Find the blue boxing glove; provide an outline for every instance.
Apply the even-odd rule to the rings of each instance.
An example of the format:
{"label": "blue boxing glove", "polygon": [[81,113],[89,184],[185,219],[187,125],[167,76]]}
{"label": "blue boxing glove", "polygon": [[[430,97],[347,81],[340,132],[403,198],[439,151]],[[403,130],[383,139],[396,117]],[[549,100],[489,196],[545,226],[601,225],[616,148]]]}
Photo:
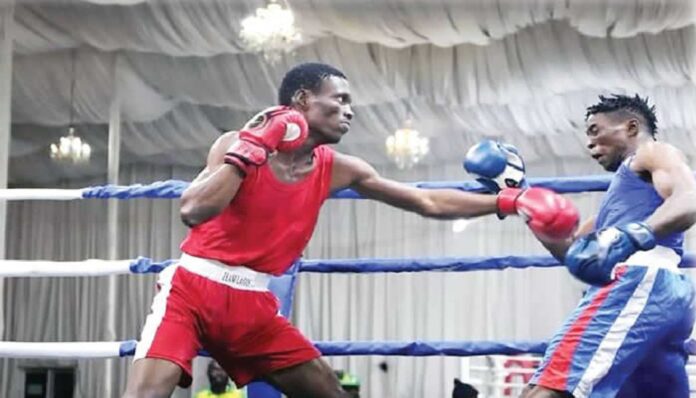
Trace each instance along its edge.
{"label": "blue boxing glove", "polygon": [[515,147],[492,140],[485,140],[471,147],[465,156],[464,167],[468,173],[473,175],[476,179],[479,182],[492,192],[496,193],[500,192],[503,188],[527,188],[525,177],[525,167],[523,161]]}
{"label": "blue boxing glove", "polygon": [[624,261],[637,251],[644,250],[650,250],[656,246],[656,237],[648,225],[642,222],[635,222],[617,227],[610,227],[587,235],[576,240],[567,251],[564,262],[570,273],[579,279],[592,285],[603,286],[614,280],[614,270],[616,265]]}

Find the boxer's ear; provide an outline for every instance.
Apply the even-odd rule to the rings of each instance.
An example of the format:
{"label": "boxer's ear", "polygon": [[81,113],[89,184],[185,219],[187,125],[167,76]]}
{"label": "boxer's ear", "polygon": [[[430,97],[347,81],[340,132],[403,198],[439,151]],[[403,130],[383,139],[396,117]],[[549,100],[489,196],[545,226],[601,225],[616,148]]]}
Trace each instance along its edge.
{"label": "boxer's ear", "polygon": [[301,111],[307,111],[309,107],[309,102],[311,94],[312,95],[311,91],[303,88],[296,91],[291,100],[291,105],[292,107]]}

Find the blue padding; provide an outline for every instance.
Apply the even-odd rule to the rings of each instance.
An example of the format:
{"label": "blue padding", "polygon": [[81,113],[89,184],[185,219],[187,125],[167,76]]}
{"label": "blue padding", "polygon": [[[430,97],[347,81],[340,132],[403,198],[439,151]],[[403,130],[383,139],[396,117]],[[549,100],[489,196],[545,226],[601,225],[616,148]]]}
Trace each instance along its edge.
{"label": "blue padding", "polygon": [[390,272],[407,272],[430,271],[455,272],[481,270],[500,270],[508,268],[549,267],[559,266],[558,261],[549,256],[503,256],[501,257],[440,258],[404,259],[395,258],[357,259],[311,260],[303,260],[300,265],[300,272],[328,273],[334,272],[355,273]]}
{"label": "blue padding", "polygon": [[[366,355],[409,356],[435,356],[439,355],[452,356],[506,355],[514,355],[527,353],[532,354],[543,354],[547,346],[547,342],[539,341],[413,341],[409,342],[397,341],[335,341],[331,342],[315,342],[314,344],[323,355],[331,356]],[[685,350],[691,355],[696,355],[696,341],[689,340],[684,343]]]}
{"label": "blue padding", "polygon": [[[607,189],[613,175],[593,175],[595,176],[573,177],[545,178],[532,178],[527,180],[531,186],[543,187],[551,189],[559,193],[573,193],[603,191]],[[482,184],[475,181],[466,181],[462,182],[454,181],[446,181],[444,182],[418,182],[408,184],[416,187],[430,189],[434,189],[451,188],[471,192],[489,192]],[[352,190],[347,189],[333,193],[330,197],[340,199],[361,199],[363,196]]]}
{"label": "blue padding", "polygon": [[129,268],[131,273],[141,274],[148,273],[160,273],[163,269],[176,262],[177,260],[172,259],[159,262],[155,262],[149,258],[143,257],[138,257],[137,259],[133,260],[130,264]]}
{"label": "blue padding", "polygon": [[[531,267],[544,268],[557,267],[562,265],[552,256],[537,255],[524,256],[477,257],[457,258],[428,258],[414,259],[392,258],[342,259],[316,260],[301,260],[299,272],[326,273],[371,273],[386,272],[390,273],[436,271],[443,272],[459,272],[483,270],[523,269]],[[679,268],[696,268],[696,258],[694,254],[688,252],[683,258]]]}
{"label": "blue padding", "polygon": [[[543,353],[547,343],[535,341],[504,342],[484,341],[408,341],[404,342],[390,341],[338,341],[334,342],[315,342],[314,344],[323,355],[331,356],[366,355],[411,356],[435,356],[439,355],[456,356],[470,356],[499,354],[510,355],[525,353]],[[135,340],[128,340],[121,344],[120,356],[132,356],[135,352],[136,344]],[[199,351],[200,356],[210,356],[206,351]]]}
{"label": "blue padding", "polygon": [[[113,198],[123,199],[138,198],[164,198],[169,199],[178,198],[190,183],[185,181],[175,180],[166,180],[144,185],[138,184],[129,186],[111,185],[95,186],[84,188],[82,194],[82,198],[98,198],[102,199]],[[532,178],[528,180],[531,185],[545,187],[561,193],[573,193],[593,191],[603,191],[607,189],[612,175],[597,175],[593,176],[550,178]],[[485,192],[486,188],[476,181],[444,181],[440,182],[417,182],[407,184],[412,186],[429,189],[449,188],[473,192]],[[363,197],[351,190],[342,190],[332,194],[331,198],[352,199],[359,199]]]}
{"label": "blue padding", "polygon": [[[485,270],[522,269],[532,267],[550,268],[560,266],[557,260],[549,256],[532,255],[528,256],[475,257],[461,258],[429,258],[413,259],[391,258],[356,259],[306,260],[301,260],[289,270],[290,275],[296,267],[298,272],[327,273],[378,273],[387,272],[391,273],[431,271],[448,272],[459,272]],[[148,258],[140,257],[131,263],[130,270],[134,273],[160,272],[164,268],[178,260],[167,260],[160,262],[155,262]],[[696,255],[689,253],[684,255],[680,268],[696,268]],[[279,288],[279,295],[287,296],[288,292],[283,293]],[[291,295],[294,288],[294,280],[289,291]]]}
{"label": "blue padding", "polygon": [[281,398],[282,394],[272,386],[266,383],[262,382],[251,382],[247,387],[247,398]]}
{"label": "blue padding", "polygon": [[546,348],[546,343],[537,341],[440,341],[414,341],[410,342],[394,341],[336,341],[332,342],[314,342],[315,346],[326,356],[367,355],[412,356],[433,356],[437,355],[458,356],[470,356],[499,354],[508,355],[513,355],[525,353],[531,353],[542,354]]}
{"label": "blue padding", "polygon": [[119,357],[123,357],[132,356],[135,354],[136,347],[138,342],[135,340],[129,340],[121,342],[119,349]]}
{"label": "blue padding", "polygon": [[[373,355],[398,356],[437,356],[441,355],[452,356],[507,355],[514,355],[526,353],[537,354],[544,354],[547,344],[541,341],[333,341],[331,342],[314,342],[314,344],[324,356]],[[122,343],[121,356],[129,356],[135,353],[135,340],[130,340]],[[689,340],[683,344],[690,355],[696,355],[696,341]],[[205,356],[210,356],[202,350],[198,355]]]}
{"label": "blue padding", "polygon": [[82,195],[83,198],[98,198],[102,199],[111,198],[125,199],[138,198],[164,198],[166,199],[179,198],[184,190],[191,183],[178,180],[167,180],[165,181],[160,181],[145,185],[138,184],[129,186],[109,185],[88,187],[83,190]]}
{"label": "blue padding", "polygon": [[531,186],[542,187],[554,190],[559,193],[603,192],[607,190],[614,174],[606,174],[604,175],[599,175],[576,177],[535,178],[528,179]]}
{"label": "blue padding", "polygon": [[291,312],[295,289],[296,284],[297,272],[299,268],[299,263],[296,263],[288,269],[285,274],[281,276],[273,277],[269,285],[269,289],[278,297],[281,305],[280,312],[284,317],[289,318]]}

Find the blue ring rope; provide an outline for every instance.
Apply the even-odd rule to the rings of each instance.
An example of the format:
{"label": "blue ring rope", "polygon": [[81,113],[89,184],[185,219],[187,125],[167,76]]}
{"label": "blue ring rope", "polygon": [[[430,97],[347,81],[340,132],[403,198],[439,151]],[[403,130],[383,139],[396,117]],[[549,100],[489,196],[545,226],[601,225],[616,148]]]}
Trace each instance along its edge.
{"label": "blue ring rope", "polygon": [[[550,256],[533,255],[529,256],[472,257],[462,258],[429,258],[411,259],[389,258],[357,259],[303,260],[299,261],[298,272],[325,273],[393,273],[433,271],[438,272],[462,272],[488,270],[521,269],[532,267],[548,268],[562,266],[557,260]],[[131,273],[156,273],[179,260],[173,259],[158,262],[145,257],[139,257],[131,262],[130,269]],[[680,268],[696,268],[696,258],[693,253],[689,253],[684,256]]]}
{"label": "blue ring rope", "polygon": [[[547,342],[539,341],[332,341],[330,342],[314,342],[315,347],[324,355],[329,356],[368,355],[403,356],[463,356],[536,354],[543,354],[547,346]],[[121,343],[119,356],[133,356],[138,341],[129,340]],[[691,355],[696,355],[696,341],[690,340],[684,343],[685,350]],[[199,351],[200,356],[210,356],[206,351]]]}
{"label": "blue ring rope", "polygon": [[[107,199],[111,198],[122,199],[143,198],[158,199],[169,199],[178,198],[190,183],[185,181],[177,180],[164,180],[145,185],[139,184],[129,186],[113,185],[105,185],[88,187],[83,189],[82,198],[90,198]],[[560,193],[573,193],[603,191],[607,189],[612,175],[593,175],[595,176],[550,178],[528,178],[530,185],[548,188]],[[462,182],[452,181],[444,181],[442,182],[415,182],[408,185],[428,189],[438,189],[447,188],[473,192],[486,192],[485,187],[476,181],[466,181]],[[363,197],[354,191],[346,189],[334,193],[331,197],[339,199],[362,199]]]}

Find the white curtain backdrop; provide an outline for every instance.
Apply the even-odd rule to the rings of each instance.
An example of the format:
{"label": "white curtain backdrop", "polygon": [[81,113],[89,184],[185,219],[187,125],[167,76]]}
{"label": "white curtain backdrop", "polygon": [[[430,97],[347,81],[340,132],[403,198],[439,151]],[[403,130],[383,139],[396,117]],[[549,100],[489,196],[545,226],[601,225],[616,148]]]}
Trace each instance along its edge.
{"label": "white curtain backdrop", "polygon": [[[560,268],[454,273],[335,275],[301,274],[292,320],[314,340],[513,339],[544,339],[550,336],[578,300],[584,288]],[[454,234],[451,221],[428,220],[370,201],[331,200],[323,209],[319,225],[306,253],[306,258],[461,256],[544,253],[518,218],[500,221],[494,216],[473,221],[464,232]],[[18,279],[5,279],[4,307],[7,319],[4,340],[47,341],[95,341],[105,338],[105,278]],[[106,201],[84,201],[72,203],[30,202],[10,203],[8,215],[8,258],[72,260],[105,256],[107,248],[105,224]],[[452,381],[460,372],[458,358],[349,357],[329,359],[334,366],[355,372],[363,382],[364,397],[404,398],[415,396],[443,397],[449,395]],[[119,226],[122,243],[120,254],[123,259],[143,255],[159,259],[175,257],[185,229],[178,219],[178,202],[166,200],[134,200],[121,203],[122,215]],[[118,339],[137,338],[154,293],[154,276],[119,276]],[[102,396],[103,360],[69,362],[78,367],[78,398]],[[430,180],[463,179],[459,164],[422,168],[406,173],[384,168],[383,174],[402,180]],[[191,178],[196,170],[140,166],[124,169],[123,183],[151,181],[168,178]],[[0,396],[18,397],[22,386],[21,367],[60,362],[4,361],[0,369]],[[577,175],[597,172],[586,163],[530,165],[532,175]],[[585,217],[595,212],[600,194],[572,195]],[[124,385],[129,360],[120,360],[115,377],[120,391]],[[200,365],[194,389],[177,391],[176,398],[188,397],[206,381]],[[378,368],[381,362],[389,364],[387,374]],[[82,186],[93,181],[79,181]]]}

